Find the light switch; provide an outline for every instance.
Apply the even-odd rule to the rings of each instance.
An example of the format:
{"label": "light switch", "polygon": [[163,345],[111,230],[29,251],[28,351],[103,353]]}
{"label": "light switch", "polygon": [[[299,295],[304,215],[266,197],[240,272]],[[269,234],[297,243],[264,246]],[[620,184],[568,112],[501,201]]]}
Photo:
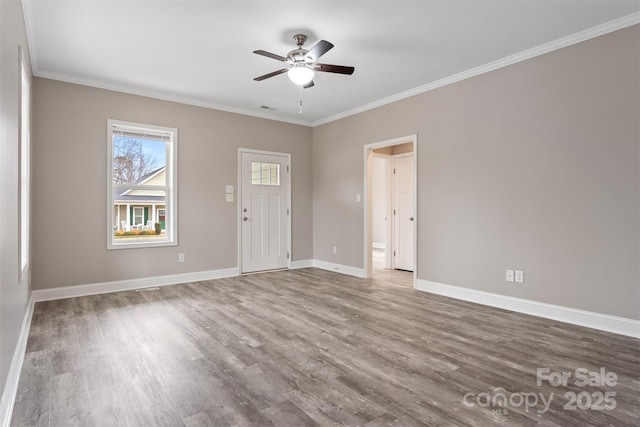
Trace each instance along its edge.
{"label": "light switch", "polygon": [[361,200],[361,196],[360,194],[356,194],[356,202],[360,202]]}
{"label": "light switch", "polygon": [[234,192],[234,186],[232,185],[226,185],[226,193],[229,194],[233,194]]}
{"label": "light switch", "polygon": [[233,202],[234,200],[234,194],[226,194],[226,202]]}

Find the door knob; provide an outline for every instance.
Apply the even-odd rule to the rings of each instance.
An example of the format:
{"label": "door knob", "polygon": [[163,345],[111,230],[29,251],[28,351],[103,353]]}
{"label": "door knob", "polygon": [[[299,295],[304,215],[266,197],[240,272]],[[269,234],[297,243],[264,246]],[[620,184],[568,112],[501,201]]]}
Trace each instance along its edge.
{"label": "door knob", "polygon": [[247,212],[247,208],[243,208],[243,212]]}
{"label": "door knob", "polygon": [[246,216],[242,218],[243,221],[247,221],[248,219]]}
{"label": "door knob", "polygon": [[414,221],[414,217],[409,217],[410,222],[411,221]]}

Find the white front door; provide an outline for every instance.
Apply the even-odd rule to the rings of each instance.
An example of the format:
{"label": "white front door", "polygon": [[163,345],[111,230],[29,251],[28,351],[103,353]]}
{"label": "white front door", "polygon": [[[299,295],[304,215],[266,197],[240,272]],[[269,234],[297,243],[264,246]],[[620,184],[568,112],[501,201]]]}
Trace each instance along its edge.
{"label": "white front door", "polygon": [[413,186],[414,181],[413,176],[413,155],[405,156],[394,156],[394,173],[393,177],[394,193],[394,268],[409,271],[413,271],[413,254],[414,244],[413,240],[414,232],[414,219]]}
{"label": "white front door", "polygon": [[290,159],[289,155],[276,153],[269,154],[247,151],[240,151],[241,175],[240,213],[241,217],[240,237],[241,249],[241,273],[246,273],[274,269],[287,268],[289,263],[289,210],[290,178],[289,167]]}

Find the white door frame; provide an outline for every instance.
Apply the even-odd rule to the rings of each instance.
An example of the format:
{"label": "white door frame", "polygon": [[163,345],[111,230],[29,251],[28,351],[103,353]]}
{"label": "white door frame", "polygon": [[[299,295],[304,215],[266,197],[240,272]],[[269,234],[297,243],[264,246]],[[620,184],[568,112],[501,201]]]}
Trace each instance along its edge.
{"label": "white door frame", "polygon": [[[386,190],[385,188],[386,209],[385,213],[386,219],[385,228],[385,268],[389,269],[393,269],[393,257],[390,255],[393,250],[393,246],[392,221],[393,217],[392,213],[393,209],[393,181],[392,183],[393,155],[372,152],[372,157],[384,159],[386,163],[385,176],[385,182]],[[375,190],[372,186],[372,191]],[[371,199],[373,202],[373,195]]]}
{"label": "white door frame", "polygon": [[245,153],[268,155],[287,158],[290,170],[281,175],[281,179],[285,178],[288,182],[287,203],[288,218],[287,216],[287,239],[286,237],[288,255],[287,264],[287,268],[291,270],[293,255],[292,248],[292,244],[291,221],[292,223],[291,194],[292,190],[291,181],[292,166],[290,153],[274,152],[261,150],[242,148],[238,148],[237,189],[237,197],[236,201],[237,207],[237,242],[238,274],[242,274],[242,224],[241,220],[242,214],[242,154]]}
{"label": "white door frame", "polygon": [[417,134],[405,136],[364,145],[364,253],[364,278],[370,278],[372,274],[372,186],[372,173],[371,175],[373,150],[380,148],[407,143],[412,143],[413,149],[413,200],[414,204],[413,209],[413,215],[415,219],[413,230],[413,262],[414,266],[413,275],[413,287],[416,287],[418,271],[418,255],[417,234],[419,218],[417,214],[417,185],[418,167],[417,160],[418,156],[417,149]]}

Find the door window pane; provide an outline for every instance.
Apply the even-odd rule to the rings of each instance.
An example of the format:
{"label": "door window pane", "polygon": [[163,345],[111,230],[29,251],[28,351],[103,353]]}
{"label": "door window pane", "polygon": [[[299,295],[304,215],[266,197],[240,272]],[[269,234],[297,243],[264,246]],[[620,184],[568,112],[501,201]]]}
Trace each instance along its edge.
{"label": "door window pane", "polygon": [[255,185],[280,186],[280,164],[274,163],[270,163],[252,162],[251,166],[252,172],[252,184]]}

